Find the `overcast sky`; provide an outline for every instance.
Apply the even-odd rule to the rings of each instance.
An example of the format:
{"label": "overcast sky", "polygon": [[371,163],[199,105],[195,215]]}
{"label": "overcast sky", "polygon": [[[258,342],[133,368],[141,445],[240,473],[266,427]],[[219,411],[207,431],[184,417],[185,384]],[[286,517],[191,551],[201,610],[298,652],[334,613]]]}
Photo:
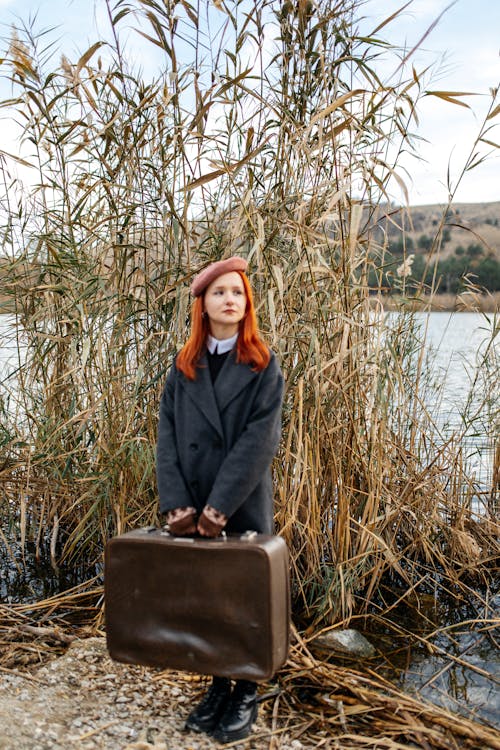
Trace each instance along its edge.
{"label": "overcast sky", "polygon": [[[445,202],[449,193],[446,185],[448,166],[454,185],[463,168],[480,130],[492,101],[490,89],[500,87],[500,0],[458,0],[449,7],[450,3],[439,0],[415,0],[399,20],[383,31],[391,41],[401,44],[407,40],[410,49],[417,42],[441,12],[448,8],[436,26],[422,44],[422,49],[414,58],[417,65],[438,61],[438,67],[428,89],[478,93],[462,100],[470,105],[471,110],[444,102],[434,97],[423,98],[418,110],[420,123],[417,134],[428,142],[419,147],[426,162],[418,164],[413,160],[407,162],[411,175],[410,196],[412,204]],[[494,156],[485,163],[465,175],[456,194],[455,201],[469,202],[500,201],[500,147]],[[382,8],[385,16],[405,3],[401,0],[368,0],[365,13]],[[486,136],[500,145],[500,115],[488,124],[498,123]],[[483,153],[495,151],[489,147],[482,146]]]}
{"label": "overcast sky", "polygon": [[[424,141],[420,146],[422,161],[408,160],[405,164],[411,176],[406,176],[411,204],[446,203],[448,192],[446,184],[448,168],[454,184],[463,168],[491,101],[489,90],[500,85],[500,0],[458,0],[446,12],[424,43],[415,58],[416,67],[441,61],[428,88],[452,91],[477,92],[477,96],[465,98],[471,110],[445,103],[431,97],[425,98],[420,105],[418,134]],[[59,38],[59,47],[72,59],[96,39],[95,27],[107,27],[105,0],[0,0],[0,20],[2,36],[8,36],[10,24],[37,16],[36,28],[59,27],[51,38]],[[412,48],[449,3],[438,0],[415,0],[400,19],[380,33],[394,43]],[[456,202],[500,201],[500,148],[486,163],[467,173],[461,182],[455,197]],[[363,28],[368,30],[404,3],[393,0],[367,0],[363,10],[366,17]],[[140,59],[145,69],[155,61],[146,58],[136,38],[128,52]],[[487,137],[500,144],[500,119],[500,115],[490,124],[499,124]],[[394,192],[395,200],[402,199]]]}

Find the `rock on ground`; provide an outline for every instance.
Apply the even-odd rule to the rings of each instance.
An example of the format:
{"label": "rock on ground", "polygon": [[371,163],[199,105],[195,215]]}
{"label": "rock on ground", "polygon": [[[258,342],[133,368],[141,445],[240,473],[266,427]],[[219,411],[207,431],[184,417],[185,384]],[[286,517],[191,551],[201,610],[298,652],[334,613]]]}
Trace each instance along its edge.
{"label": "rock on ground", "polygon": [[310,646],[335,651],[349,655],[354,657],[367,658],[374,656],[376,650],[373,646],[359,631],[352,629],[346,629],[342,630],[331,630],[315,637],[309,643]]}
{"label": "rock on ground", "polygon": [[[184,720],[190,709],[205,689],[206,681],[195,676],[151,670],[114,663],[109,657],[104,638],[94,637],[74,642],[64,655],[25,675],[11,671],[0,672],[0,750],[210,750],[223,747],[206,736],[183,731]],[[270,743],[269,730],[261,709],[252,737],[237,745],[238,750],[268,750]],[[283,734],[273,737],[273,747],[285,750],[299,750],[307,745]]]}

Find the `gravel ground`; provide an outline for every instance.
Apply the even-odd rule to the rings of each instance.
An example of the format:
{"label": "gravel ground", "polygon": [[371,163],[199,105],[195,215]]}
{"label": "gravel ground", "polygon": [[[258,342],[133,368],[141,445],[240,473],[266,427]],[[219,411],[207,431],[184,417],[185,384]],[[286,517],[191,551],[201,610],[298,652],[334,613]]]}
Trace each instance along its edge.
{"label": "gravel ground", "polygon": [[[209,750],[228,746],[220,745],[206,736],[183,731],[184,719],[205,688],[205,682],[198,677],[182,674],[168,673],[117,664],[108,657],[104,638],[95,637],[74,642],[64,655],[25,675],[11,671],[0,672],[0,750]],[[298,750],[311,746],[282,732],[271,737],[269,726],[273,701],[267,701],[265,710],[261,709],[251,737],[235,746],[239,750]]]}

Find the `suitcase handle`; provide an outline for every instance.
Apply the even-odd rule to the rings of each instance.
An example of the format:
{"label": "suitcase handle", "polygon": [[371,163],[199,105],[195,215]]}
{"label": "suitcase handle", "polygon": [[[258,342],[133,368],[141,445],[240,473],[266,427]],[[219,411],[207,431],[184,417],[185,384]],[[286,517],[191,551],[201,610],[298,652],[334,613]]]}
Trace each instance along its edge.
{"label": "suitcase handle", "polygon": [[[185,536],[178,536],[174,535],[168,530],[167,525],[160,530],[160,534],[164,536],[170,536],[174,541],[178,540],[194,542],[199,537]],[[246,530],[245,532],[239,535],[240,541],[252,541],[258,536],[258,532],[254,530]],[[147,534],[152,533],[158,530],[155,526],[142,527],[141,531]],[[220,537],[213,537],[216,539],[221,539],[224,541],[228,541],[228,534],[223,530],[221,533]],[[238,536],[237,534],[232,536]]]}

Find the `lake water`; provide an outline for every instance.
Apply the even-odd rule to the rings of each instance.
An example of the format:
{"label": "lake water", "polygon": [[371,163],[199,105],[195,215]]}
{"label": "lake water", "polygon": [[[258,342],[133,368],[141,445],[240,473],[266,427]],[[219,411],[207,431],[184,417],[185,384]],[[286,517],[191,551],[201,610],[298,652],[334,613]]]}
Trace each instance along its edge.
{"label": "lake water", "polygon": [[500,318],[494,316],[477,313],[459,313],[434,312],[430,313],[416,313],[415,316],[426,336],[426,347],[435,354],[432,367],[443,386],[443,396],[442,411],[454,421],[453,415],[458,415],[473,384],[477,370],[481,371],[487,346],[491,342],[496,329],[496,337],[492,348],[496,356],[497,364],[500,354],[500,339],[498,327],[500,323]]}
{"label": "lake water", "polygon": [[428,375],[436,386],[436,391],[428,394],[428,406],[438,427],[441,431],[443,442],[453,433],[460,434],[468,476],[474,479],[482,489],[491,489],[493,462],[495,425],[497,440],[500,427],[500,380],[498,367],[500,363],[500,319],[499,315],[467,312],[454,313],[444,312],[415,313],[415,319],[425,337],[425,344],[428,355],[427,364]]}

